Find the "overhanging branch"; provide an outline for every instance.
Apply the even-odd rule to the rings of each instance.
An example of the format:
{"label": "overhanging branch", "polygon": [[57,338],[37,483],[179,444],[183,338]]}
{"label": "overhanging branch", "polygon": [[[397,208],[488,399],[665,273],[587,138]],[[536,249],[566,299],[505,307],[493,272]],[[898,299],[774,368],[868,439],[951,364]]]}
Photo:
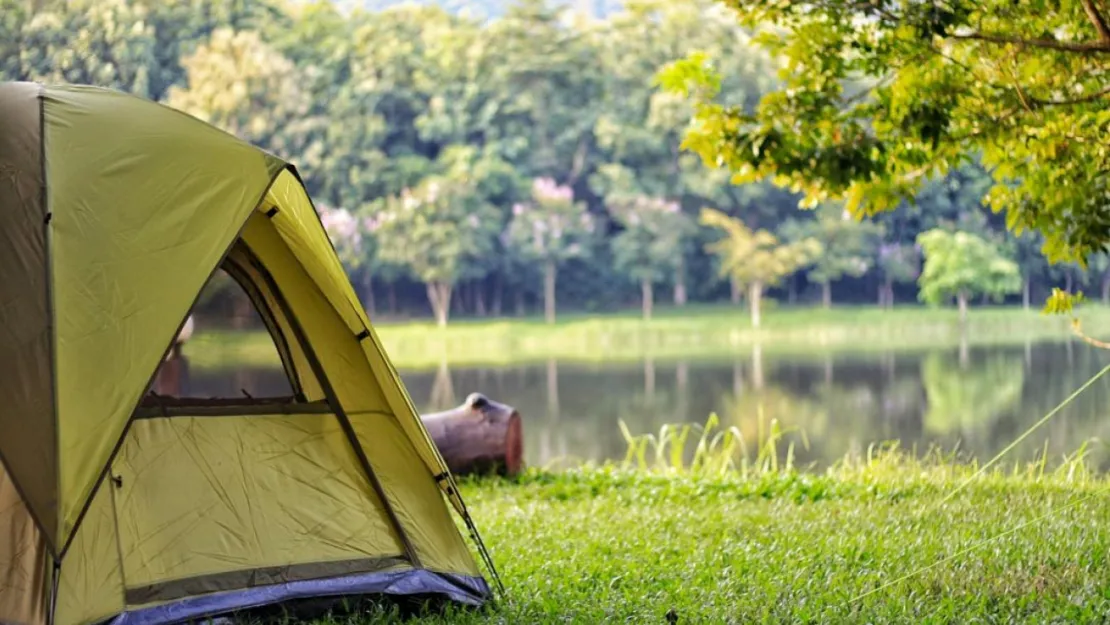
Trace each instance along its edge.
{"label": "overhanging branch", "polygon": [[991,33],[973,32],[972,33],[950,34],[950,38],[960,40],[973,40],[1001,44],[1011,44],[1069,52],[1089,54],[1099,54],[1110,53],[1110,40],[1103,40],[1079,42],[1065,42],[1052,39],[1029,39],[1011,35]]}
{"label": "overhanging branch", "polygon": [[1110,85],[1094,93],[1082,97],[1059,100],[1049,100],[1034,98],[1030,98],[1031,102],[1038,106],[1063,106],[1088,103],[1110,96]]}
{"label": "overhanging branch", "polygon": [[1084,9],[1099,35],[1100,39],[1105,42],[1110,42],[1110,30],[1105,19],[1101,14],[1095,5],[1094,0],[1083,0],[1082,2]]}

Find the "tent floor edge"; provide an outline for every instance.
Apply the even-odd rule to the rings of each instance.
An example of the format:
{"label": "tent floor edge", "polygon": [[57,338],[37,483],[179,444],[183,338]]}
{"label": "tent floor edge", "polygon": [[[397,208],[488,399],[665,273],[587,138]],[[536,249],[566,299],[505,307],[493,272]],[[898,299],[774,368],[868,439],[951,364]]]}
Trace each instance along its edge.
{"label": "tent floor edge", "polygon": [[481,576],[439,572],[417,568],[296,581],[191,597],[156,606],[127,611],[103,621],[100,625],[170,625],[202,619],[239,618],[261,610],[287,607],[297,602],[329,600],[333,603],[345,600],[354,601],[379,598],[397,600],[443,600],[479,609],[492,599],[492,590]]}

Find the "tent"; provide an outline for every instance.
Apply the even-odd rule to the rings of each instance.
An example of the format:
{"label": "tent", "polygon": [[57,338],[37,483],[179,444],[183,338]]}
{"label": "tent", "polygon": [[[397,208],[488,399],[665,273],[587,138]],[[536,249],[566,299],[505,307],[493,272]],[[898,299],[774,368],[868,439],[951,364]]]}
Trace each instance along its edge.
{"label": "tent", "polygon": [[[472,605],[484,604],[492,595],[450,509],[458,511],[487,565],[491,564],[450,476],[348,280],[295,168],[277,158],[181,112],[126,94],[93,87],[0,83],[0,399],[0,623],[67,625],[92,623],[151,624],[178,622],[325,597],[429,595]],[[289,397],[173,398],[150,393],[152,380],[207,280],[218,270],[227,271],[248,294],[277,346],[293,392]]]}

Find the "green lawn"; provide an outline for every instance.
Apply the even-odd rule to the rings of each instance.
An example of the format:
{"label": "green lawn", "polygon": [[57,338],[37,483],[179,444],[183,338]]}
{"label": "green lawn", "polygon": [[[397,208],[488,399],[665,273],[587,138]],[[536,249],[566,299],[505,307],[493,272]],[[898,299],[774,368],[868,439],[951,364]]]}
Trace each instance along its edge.
{"label": "green lawn", "polygon": [[[499,606],[483,611],[453,611],[412,621],[418,623],[666,623],[665,614],[673,608],[683,623],[1105,623],[1110,610],[1110,482],[1082,471],[1040,475],[1035,468],[1020,475],[999,472],[983,477],[944,503],[970,471],[956,467],[883,459],[814,476],[781,471],[742,477],[668,475],[591,468],[562,474],[535,472],[515,481],[485,480],[466,482],[464,494],[505,581],[508,596]],[[388,622],[389,614],[360,614],[357,623]],[[879,587],[919,570],[905,582]]]}
{"label": "green lawn", "polygon": [[[457,320],[444,330],[426,322],[382,323],[376,328],[396,366],[409,369],[432,368],[444,360],[453,365],[503,365],[551,359],[565,361],[639,360],[648,354],[658,359],[726,356],[759,343],[766,353],[879,350],[895,349],[910,350],[959,345],[961,337],[956,310],[909,307],[886,311],[871,307],[821,309],[799,308],[768,311],[761,329],[752,329],[743,308],[716,306],[662,309],[652,321],[645,322],[633,313],[565,316],[552,326],[539,319]],[[969,345],[1006,344],[1066,338],[1070,333],[1066,317],[1042,315],[1038,310],[994,307],[972,309],[965,337]],[[204,332],[203,327],[184,350],[197,366],[213,367],[276,362],[276,355],[266,335]],[[1091,306],[1079,313],[1087,331],[1097,336],[1110,320],[1110,308]]]}

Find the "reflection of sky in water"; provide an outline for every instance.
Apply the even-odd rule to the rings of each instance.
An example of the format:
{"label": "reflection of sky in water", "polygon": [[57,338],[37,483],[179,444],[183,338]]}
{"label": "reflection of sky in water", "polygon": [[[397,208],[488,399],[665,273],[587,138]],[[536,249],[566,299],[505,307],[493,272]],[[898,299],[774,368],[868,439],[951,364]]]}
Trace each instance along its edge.
{"label": "reflection of sky in water", "polygon": [[[1079,344],[1056,343],[1012,348],[973,348],[961,358],[957,350],[921,354],[813,355],[802,357],[739,356],[735,361],[701,360],[602,365],[544,363],[496,369],[457,368],[401,372],[417,406],[424,412],[456,407],[469,392],[479,391],[519,409],[525,421],[526,461],[535,466],[562,458],[598,460],[623,458],[626,448],[616,421],[623,420],[634,433],[657,432],[664,423],[703,422],[714,411],[725,425],[735,425],[752,441],[772,417],[785,427],[804,429],[810,448],[794,450],[799,462],[829,463],[851,450],[864,451],[870,443],[897,440],[922,452],[933,442],[987,459],[1002,449],[1109,362],[1110,354]],[[1110,435],[1110,375],[1085,392],[1016,450],[1016,458],[1029,459],[1041,453],[1047,439],[1049,454],[1057,458],[1078,448],[1087,438]],[[229,372],[207,372],[194,369],[189,374],[190,395],[286,394],[289,389],[281,370],[261,368]]]}

